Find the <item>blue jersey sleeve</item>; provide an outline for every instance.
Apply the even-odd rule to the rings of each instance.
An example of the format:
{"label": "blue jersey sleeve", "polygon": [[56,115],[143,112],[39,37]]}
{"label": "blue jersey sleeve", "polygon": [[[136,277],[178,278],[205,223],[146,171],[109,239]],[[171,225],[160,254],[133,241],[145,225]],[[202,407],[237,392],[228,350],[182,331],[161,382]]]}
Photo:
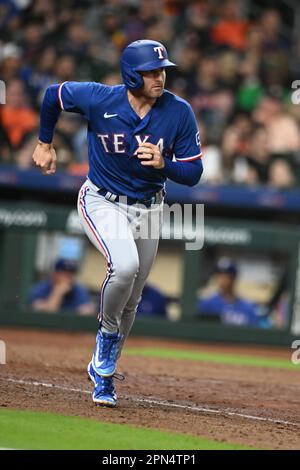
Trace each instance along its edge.
{"label": "blue jersey sleeve", "polygon": [[179,124],[178,133],[175,140],[173,150],[175,157],[177,161],[185,161],[183,162],[192,161],[201,158],[202,154],[201,153],[200,136],[195,116],[191,107],[187,102],[181,115],[181,119]]}
{"label": "blue jersey sleeve", "polygon": [[76,112],[82,114],[85,118],[89,120],[90,116],[90,109],[94,94],[97,88],[97,92],[101,91],[101,87],[105,88],[105,86],[94,82],[64,82],[59,85],[58,92],[58,97],[59,103],[61,110],[72,112]]}
{"label": "blue jersey sleeve", "polygon": [[245,302],[245,312],[248,316],[248,321],[249,325],[254,326],[259,326],[260,322],[260,319],[257,313],[258,309],[257,305],[253,303],[247,302]]}
{"label": "blue jersey sleeve", "polygon": [[212,315],[216,314],[220,314],[221,307],[219,298],[215,295],[212,295],[214,296],[203,298],[198,300],[197,305],[197,309],[199,314],[212,314]]}
{"label": "blue jersey sleeve", "polygon": [[40,282],[36,284],[31,288],[28,299],[29,303],[32,304],[36,301],[38,300],[42,300],[46,299],[49,295],[51,291],[51,286],[49,282],[45,281],[44,282]]}
{"label": "blue jersey sleeve", "polygon": [[194,186],[199,182],[201,175],[203,171],[202,161],[198,158],[191,161],[188,165],[183,161],[178,162],[174,162],[166,158],[164,159],[165,165],[161,171],[165,176],[178,183],[183,184],[190,186]]}
{"label": "blue jersey sleeve", "polygon": [[90,112],[91,104],[95,96],[97,97],[97,102],[101,102],[101,98],[107,87],[99,83],[93,82],[64,82],[64,83],[52,85],[47,88],[42,105],[40,119],[40,128],[39,137],[42,142],[48,143],[52,142],[55,126],[60,114],[61,110],[80,113],[88,120],[90,119]]}

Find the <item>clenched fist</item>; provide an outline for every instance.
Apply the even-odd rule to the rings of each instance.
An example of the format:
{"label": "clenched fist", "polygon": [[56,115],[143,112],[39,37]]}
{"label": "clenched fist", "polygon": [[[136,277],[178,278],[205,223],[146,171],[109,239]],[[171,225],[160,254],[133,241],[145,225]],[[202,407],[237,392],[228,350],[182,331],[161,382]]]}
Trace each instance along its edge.
{"label": "clenched fist", "polygon": [[136,153],[138,158],[141,159],[141,164],[144,166],[151,166],[157,169],[161,169],[165,167],[164,159],[158,146],[148,142],[143,142],[145,143],[140,144],[138,148]]}
{"label": "clenched fist", "polygon": [[46,175],[54,174],[56,170],[56,163],[57,159],[55,150],[52,144],[44,143],[39,141],[34,151],[32,158],[36,165],[41,168],[43,174]]}

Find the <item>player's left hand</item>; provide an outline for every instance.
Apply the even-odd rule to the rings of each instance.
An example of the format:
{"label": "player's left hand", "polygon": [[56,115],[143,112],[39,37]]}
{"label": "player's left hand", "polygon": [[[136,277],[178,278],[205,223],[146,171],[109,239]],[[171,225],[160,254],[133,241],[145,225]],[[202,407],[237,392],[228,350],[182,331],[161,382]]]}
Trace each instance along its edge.
{"label": "player's left hand", "polygon": [[164,159],[158,146],[148,142],[146,142],[138,146],[137,153],[137,157],[142,160],[141,163],[144,166],[151,166],[157,169],[161,169],[165,167]]}

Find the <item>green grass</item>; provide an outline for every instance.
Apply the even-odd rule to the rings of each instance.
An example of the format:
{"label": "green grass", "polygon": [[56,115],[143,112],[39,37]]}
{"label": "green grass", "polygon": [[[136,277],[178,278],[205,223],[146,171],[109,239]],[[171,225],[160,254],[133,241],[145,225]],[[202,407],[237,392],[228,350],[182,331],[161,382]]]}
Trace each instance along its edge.
{"label": "green grass", "polygon": [[[123,353],[127,355],[151,357],[156,357],[168,359],[175,359],[197,361],[202,361],[230,365],[261,367],[281,369],[290,369],[297,370],[297,366],[288,360],[273,358],[250,356],[236,355],[223,353],[197,352],[185,350],[158,348],[140,348],[126,348]],[[298,370],[300,370],[299,366]]]}
{"label": "green grass", "polygon": [[[36,412],[0,409],[0,448],[55,450],[96,450],[100,449],[111,450],[135,450],[139,449],[150,450],[164,449],[169,450],[194,450],[199,449],[232,450],[242,450],[248,448],[244,446],[225,443],[178,433],[172,433],[120,424],[103,423],[95,420],[76,417],[69,417],[56,414]],[[102,409],[98,409],[99,415]]]}

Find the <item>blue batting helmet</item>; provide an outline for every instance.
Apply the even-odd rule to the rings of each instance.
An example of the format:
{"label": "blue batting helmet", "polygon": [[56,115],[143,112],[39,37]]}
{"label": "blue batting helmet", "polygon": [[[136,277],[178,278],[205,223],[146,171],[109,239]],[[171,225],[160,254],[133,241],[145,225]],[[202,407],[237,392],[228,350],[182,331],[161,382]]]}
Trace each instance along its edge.
{"label": "blue batting helmet", "polygon": [[143,86],[143,80],[141,76],[138,72],[152,70],[172,66],[176,66],[176,64],[169,61],[166,48],[160,42],[149,40],[137,40],[128,45],[124,50],[121,56],[121,71],[124,83],[126,87],[132,90],[135,90]]}

